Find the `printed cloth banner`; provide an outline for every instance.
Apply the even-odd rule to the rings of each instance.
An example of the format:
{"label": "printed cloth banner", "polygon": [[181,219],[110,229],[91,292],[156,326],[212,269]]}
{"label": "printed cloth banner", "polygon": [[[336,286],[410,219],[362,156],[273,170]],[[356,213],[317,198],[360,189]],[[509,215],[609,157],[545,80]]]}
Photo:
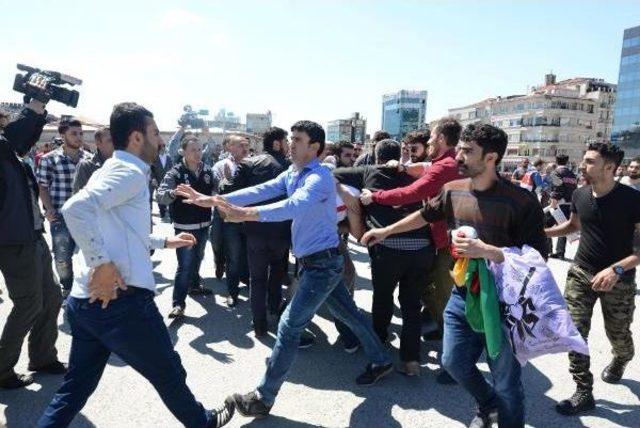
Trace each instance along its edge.
{"label": "printed cloth banner", "polygon": [[551,271],[542,257],[534,248],[525,245],[522,249],[514,247],[502,248],[506,260],[501,264],[489,262],[489,269],[493,274],[497,289],[504,323],[514,353],[521,365],[525,365],[528,360],[541,355],[571,351],[589,355],[588,346],[573,323],[565,301],[555,281]]}

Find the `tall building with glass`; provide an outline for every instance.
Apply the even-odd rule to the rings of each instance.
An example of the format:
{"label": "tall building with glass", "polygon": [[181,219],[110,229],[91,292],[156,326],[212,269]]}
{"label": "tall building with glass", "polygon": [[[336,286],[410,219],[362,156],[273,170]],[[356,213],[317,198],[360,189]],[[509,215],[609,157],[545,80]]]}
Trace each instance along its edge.
{"label": "tall building with glass", "polygon": [[612,131],[612,142],[640,148],[640,26],[625,29],[624,33],[620,63],[617,96],[614,112],[614,119]]}
{"label": "tall building with glass", "polygon": [[401,140],[409,132],[426,127],[426,119],[427,91],[400,90],[396,93],[383,95],[382,106],[382,128],[390,134],[395,140]]}

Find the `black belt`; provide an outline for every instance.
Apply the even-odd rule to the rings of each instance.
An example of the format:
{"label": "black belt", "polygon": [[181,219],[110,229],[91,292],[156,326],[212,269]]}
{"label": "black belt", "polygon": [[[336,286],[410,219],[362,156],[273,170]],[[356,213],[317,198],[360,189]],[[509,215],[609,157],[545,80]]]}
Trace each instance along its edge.
{"label": "black belt", "polygon": [[127,286],[127,287],[126,291],[120,288],[117,289],[117,297],[121,297],[130,296],[139,293],[139,292],[148,291],[148,290],[138,287],[131,286]]}
{"label": "black belt", "polygon": [[304,265],[304,264],[313,262],[314,260],[336,256],[341,254],[339,248],[331,248],[324,250],[319,251],[300,258],[298,259],[300,263]]}

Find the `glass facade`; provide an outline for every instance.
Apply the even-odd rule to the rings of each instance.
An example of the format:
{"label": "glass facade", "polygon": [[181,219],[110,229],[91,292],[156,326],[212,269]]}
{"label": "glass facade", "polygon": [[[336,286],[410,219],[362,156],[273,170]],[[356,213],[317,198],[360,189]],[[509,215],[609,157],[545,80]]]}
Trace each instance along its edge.
{"label": "glass facade", "polygon": [[640,25],[624,31],[619,73],[617,96],[614,112],[614,119],[612,131],[612,142],[640,147]]}
{"label": "glass facade", "polygon": [[382,128],[390,134],[395,140],[401,140],[407,133],[424,127],[426,118],[427,91],[412,91],[402,90],[397,93],[383,96],[382,111]]}

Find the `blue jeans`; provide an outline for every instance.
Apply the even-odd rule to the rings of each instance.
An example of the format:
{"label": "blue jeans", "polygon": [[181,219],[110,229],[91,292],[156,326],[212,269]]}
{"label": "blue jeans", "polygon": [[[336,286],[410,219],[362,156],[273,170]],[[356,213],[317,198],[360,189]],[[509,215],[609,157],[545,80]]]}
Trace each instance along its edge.
{"label": "blue jeans", "polygon": [[212,250],[213,250],[215,266],[220,266],[224,269],[225,264],[223,248],[223,240],[222,233],[223,221],[217,209],[213,209],[212,223],[210,229],[210,234],[209,238],[211,242]]}
{"label": "blue jeans", "polygon": [[443,340],[442,363],[448,373],[475,398],[481,411],[487,413],[493,409],[498,409],[498,424],[502,427],[524,427],[524,395],[521,380],[521,367],[513,354],[505,335],[501,352],[495,360],[487,357],[487,361],[493,378],[492,385],[487,381],[475,365],[485,348],[485,339],[484,334],[474,332],[468,324],[465,313],[465,297],[459,290],[454,290],[445,309],[444,316],[444,335]]}
{"label": "blue jeans", "polygon": [[249,270],[247,256],[246,236],[243,229],[243,224],[227,222],[222,224],[223,249],[226,266],[226,281],[229,294],[234,297],[238,297],[240,278],[245,279],[249,277]]}
{"label": "blue jeans", "polygon": [[109,357],[112,352],[150,381],[169,410],[186,427],[205,427],[212,423],[210,415],[196,399],[186,384],[186,373],[176,352],[162,318],[154,302],[154,295],[151,291],[129,287],[134,290],[132,294],[120,297],[110,303],[106,309],[102,309],[100,302],[89,303],[87,299],[69,298],[66,311],[72,334],[72,340],[68,371],[61,386],[38,422],[37,427],[66,427],[83,407],[97,386]]}
{"label": "blue jeans", "polygon": [[322,304],[326,303],[333,316],[340,320],[352,330],[360,341],[367,356],[371,363],[378,365],[388,364],[390,360],[384,347],[373,330],[369,319],[357,308],[344,283],[343,276],[344,261],[342,255],[329,255],[325,253],[310,260],[307,258],[301,265],[298,289],[283,314],[278,327],[277,339],[267,365],[267,370],[257,389],[263,402],[268,405],[273,405],[277,394],[297,354],[300,336]]}
{"label": "blue jeans", "polygon": [[76,244],[69,231],[63,218],[60,215],[58,219],[51,223],[51,228],[52,244],[56,269],[62,287],[66,290],[70,290],[73,282],[73,272],[72,257],[76,248]]}
{"label": "blue jeans", "polygon": [[184,232],[193,234],[196,239],[196,245],[190,248],[189,247],[177,248],[176,253],[178,264],[175,276],[173,294],[173,307],[178,306],[185,308],[186,304],[185,302],[187,294],[190,288],[195,286],[199,281],[199,272],[206,244],[208,237],[209,227],[199,229],[186,231],[186,230],[175,229],[176,234]]}

